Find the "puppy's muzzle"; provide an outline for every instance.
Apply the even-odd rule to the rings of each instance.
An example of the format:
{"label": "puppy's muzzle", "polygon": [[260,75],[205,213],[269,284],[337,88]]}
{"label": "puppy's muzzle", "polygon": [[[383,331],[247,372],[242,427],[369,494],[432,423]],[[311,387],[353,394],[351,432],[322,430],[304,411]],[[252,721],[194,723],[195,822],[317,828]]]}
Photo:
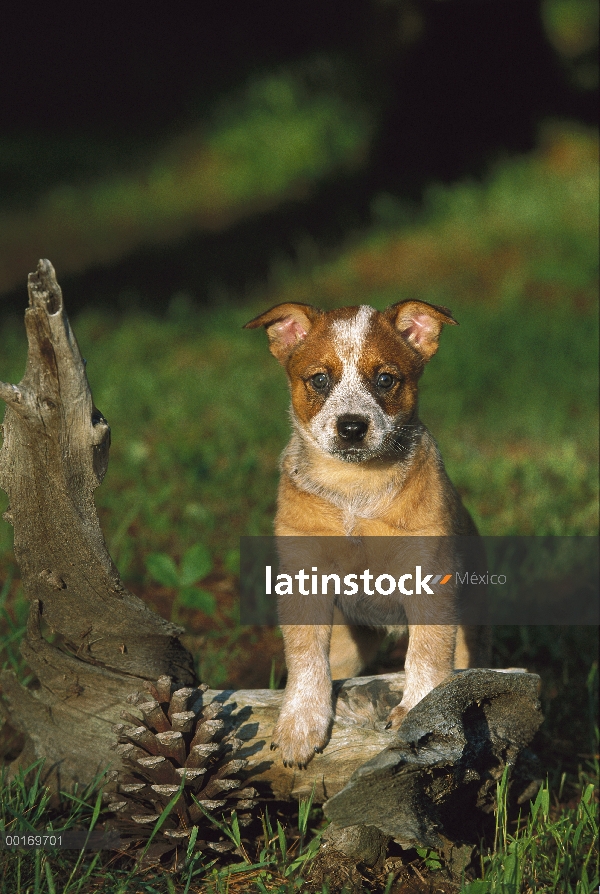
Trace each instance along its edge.
{"label": "puppy's muzzle", "polygon": [[368,431],[369,421],[357,415],[350,414],[339,417],[336,424],[338,436],[344,445],[351,446],[357,445],[363,441]]}

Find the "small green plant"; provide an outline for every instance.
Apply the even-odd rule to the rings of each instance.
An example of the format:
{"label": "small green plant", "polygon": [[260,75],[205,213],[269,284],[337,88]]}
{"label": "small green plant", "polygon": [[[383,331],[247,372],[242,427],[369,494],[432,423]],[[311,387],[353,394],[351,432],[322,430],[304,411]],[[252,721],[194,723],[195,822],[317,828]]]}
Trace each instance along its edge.
{"label": "small green plant", "polygon": [[271,690],[277,690],[281,688],[282,679],[283,675],[283,670],[277,667],[278,663],[274,657],[271,663],[268,688]]}
{"label": "small green plant", "polygon": [[426,848],[418,848],[417,846],[416,850],[418,854],[424,862],[426,868],[431,871],[436,871],[442,869],[442,863],[440,857],[436,851]]}
{"label": "small green plant", "polygon": [[177,592],[177,601],[181,606],[201,611],[208,615],[214,614],[216,606],[215,598],[211,593],[196,586],[197,582],[206,578],[213,568],[213,562],[209,551],[205,545],[199,543],[193,546],[185,552],[178,568],[171,556],[164,553],[152,553],[146,559],[146,568],[151,577],[157,582],[166,587],[175,588]]}

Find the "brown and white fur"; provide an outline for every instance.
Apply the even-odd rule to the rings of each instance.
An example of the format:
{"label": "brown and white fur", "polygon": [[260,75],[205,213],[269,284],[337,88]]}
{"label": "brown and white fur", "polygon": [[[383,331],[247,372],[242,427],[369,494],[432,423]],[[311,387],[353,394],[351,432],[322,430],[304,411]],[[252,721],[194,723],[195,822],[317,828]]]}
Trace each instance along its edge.
{"label": "brown and white fur", "polygon": [[[289,303],[274,307],[247,323],[248,328],[266,327],[270,350],[287,371],[291,393],[292,437],[282,456],[275,530],[276,536],[332,536],[360,538],[406,535],[443,538],[449,535],[476,534],[475,527],[446,474],[435,440],[418,419],[417,387],[423,368],[437,350],[442,325],[456,323],[447,308],[410,300],[395,304],[382,313],[364,305],[325,312],[308,305]],[[303,766],[326,745],[333,717],[331,679],[356,675],[373,657],[379,641],[372,631],[342,623],[306,624],[282,624],[288,676],[282,709],[273,736],[273,747],[279,747],[285,764]],[[445,589],[443,595],[423,596],[406,609],[410,635],[405,665],[406,685],[401,703],[390,713],[390,726],[398,727],[408,711],[451,673],[453,667],[469,667],[485,662],[487,655],[476,628],[455,626],[453,598]]]}

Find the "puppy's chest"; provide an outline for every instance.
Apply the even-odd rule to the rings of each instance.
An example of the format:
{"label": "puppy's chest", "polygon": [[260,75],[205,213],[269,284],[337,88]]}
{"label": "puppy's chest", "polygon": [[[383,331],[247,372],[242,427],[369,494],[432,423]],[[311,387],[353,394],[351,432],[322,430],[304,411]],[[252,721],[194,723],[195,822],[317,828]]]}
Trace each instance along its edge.
{"label": "puppy's chest", "polygon": [[398,526],[394,514],[389,512],[391,500],[387,495],[380,495],[369,498],[340,500],[337,507],[340,514],[340,525],[342,529],[341,533],[347,536],[363,537],[376,536],[390,536],[398,533]]}
{"label": "puppy's chest", "polygon": [[390,536],[398,533],[398,495],[385,488],[374,492],[345,493],[311,481],[300,481],[284,474],[281,478],[276,528],[282,533],[294,533],[300,536]]}

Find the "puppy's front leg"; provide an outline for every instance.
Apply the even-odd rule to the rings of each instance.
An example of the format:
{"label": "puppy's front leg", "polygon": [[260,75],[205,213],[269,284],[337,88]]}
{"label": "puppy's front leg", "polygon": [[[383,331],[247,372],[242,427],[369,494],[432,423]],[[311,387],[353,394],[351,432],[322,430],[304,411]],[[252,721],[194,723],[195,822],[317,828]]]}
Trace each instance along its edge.
{"label": "puppy's front leg", "polygon": [[409,710],[452,673],[456,636],[456,627],[449,625],[426,625],[409,626],[409,643],[405,663],[406,682],[402,700],[390,713],[388,727],[398,728]]}
{"label": "puppy's front leg", "polygon": [[271,748],[279,748],[285,765],[290,766],[296,764],[303,769],[317,752],[321,752],[327,741],[333,716],[331,678],[329,660],[329,648],[331,633],[331,625],[290,625],[281,627],[283,636],[288,677],[283,704],[273,735]]}

